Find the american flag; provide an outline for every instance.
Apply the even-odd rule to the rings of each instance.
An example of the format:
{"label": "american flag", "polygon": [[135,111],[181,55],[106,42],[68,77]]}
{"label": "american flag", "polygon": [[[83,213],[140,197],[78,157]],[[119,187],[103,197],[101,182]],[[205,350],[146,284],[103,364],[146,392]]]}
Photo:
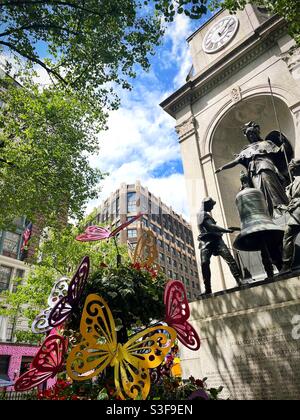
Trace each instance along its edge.
{"label": "american flag", "polygon": [[24,255],[28,249],[28,244],[31,237],[32,231],[32,223],[30,222],[26,227],[23,233],[22,240],[22,245],[20,251],[21,249],[21,254]]}

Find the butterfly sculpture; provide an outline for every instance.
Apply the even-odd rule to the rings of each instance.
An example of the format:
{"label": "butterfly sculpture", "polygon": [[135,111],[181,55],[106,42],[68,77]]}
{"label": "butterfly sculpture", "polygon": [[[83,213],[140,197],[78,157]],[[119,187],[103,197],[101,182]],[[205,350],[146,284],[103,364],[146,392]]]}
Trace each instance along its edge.
{"label": "butterfly sculpture", "polygon": [[135,265],[135,263],[141,263],[145,265],[150,267],[154,265],[158,259],[158,254],[156,238],[154,234],[149,230],[144,230],[141,236],[136,245],[135,250],[132,257],[132,261]]}
{"label": "butterfly sculpture", "polygon": [[167,282],[164,295],[164,302],[166,306],[166,314],[165,321],[170,327],[174,328],[177,333],[178,340],[185,346],[191,350],[195,351],[199,350],[201,343],[200,339],[196,331],[188,321],[190,314],[189,304],[184,285],[179,281],[172,281]]}
{"label": "butterfly sculpture", "polygon": [[88,256],[84,257],[71,281],[68,287],[67,294],[59,300],[53,308],[48,316],[48,322],[50,327],[53,328],[60,326],[71,314],[78,304],[81,298],[83,292],[86,285],[89,273],[90,265],[90,261]]}
{"label": "butterfly sculpture", "polygon": [[49,316],[52,310],[58,302],[67,294],[69,285],[68,284],[69,279],[67,277],[63,277],[57,281],[54,285],[49,296],[48,301],[48,308],[42,311],[35,319],[32,324],[31,328],[33,333],[37,334],[41,334],[46,333],[52,330],[52,326],[49,325]]}
{"label": "butterfly sculpture", "polygon": [[160,325],[146,329],[130,338],[126,344],[118,344],[115,323],[111,312],[106,302],[100,296],[92,294],[87,297],[82,316],[80,328],[82,341],[72,349],[67,360],[67,372],[71,379],[78,381],[83,381],[99,375],[109,366],[114,367],[114,380],[118,398],[124,399],[128,398],[135,399],[140,396],[144,400],[148,395],[151,383],[149,370],[158,366],[164,361],[165,356],[170,350],[176,338],[176,333],[172,328]]}
{"label": "butterfly sculpture", "polygon": [[76,240],[83,242],[87,242],[98,241],[113,238],[111,237],[116,237],[117,234],[131,224],[144,215],[140,212],[138,215],[133,217],[128,221],[122,224],[112,231],[106,228],[97,226],[91,226],[87,227],[84,233],[77,236]]}
{"label": "butterfly sculpture", "polygon": [[67,340],[56,333],[48,336],[41,346],[31,365],[30,369],[17,379],[15,386],[15,391],[20,392],[24,392],[44,383],[53,378],[62,370],[64,362],[64,356],[67,351]]}

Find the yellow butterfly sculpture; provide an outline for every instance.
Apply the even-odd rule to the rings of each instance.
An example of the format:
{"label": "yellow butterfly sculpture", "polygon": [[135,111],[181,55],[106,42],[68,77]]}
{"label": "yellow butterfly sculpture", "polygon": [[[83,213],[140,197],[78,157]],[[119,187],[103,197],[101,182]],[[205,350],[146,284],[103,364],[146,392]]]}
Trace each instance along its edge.
{"label": "yellow butterfly sculpture", "polygon": [[141,263],[146,265],[150,267],[155,264],[158,268],[157,259],[158,261],[158,254],[156,238],[154,234],[149,230],[144,230],[137,244],[133,255],[132,262],[135,263]]}
{"label": "yellow butterfly sculpture", "polygon": [[99,375],[109,366],[114,367],[115,386],[119,397],[124,400],[126,396],[132,399],[141,398],[146,399],[149,393],[151,384],[149,369],[158,367],[162,362],[174,344],[176,337],[175,329],[161,325],[149,328],[135,335],[124,345],[117,342],[117,336],[114,319],[108,306],[102,297],[92,294],[87,297],[82,316],[80,327],[82,341],[72,349],[67,360],[67,372],[70,378],[77,381],[83,381]]}

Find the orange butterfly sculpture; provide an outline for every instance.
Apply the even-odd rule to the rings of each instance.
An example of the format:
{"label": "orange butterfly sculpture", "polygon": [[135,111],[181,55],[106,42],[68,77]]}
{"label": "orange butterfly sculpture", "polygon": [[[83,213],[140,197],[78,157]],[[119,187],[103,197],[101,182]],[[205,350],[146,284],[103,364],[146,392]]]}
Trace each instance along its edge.
{"label": "orange butterfly sculpture", "polygon": [[150,267],[154,265],[158,268],[159,267],[157,263],[158,258],[158,254],[156,238],[154,234],[149,230],[143,230],[142,234],[136,245],[134,252],[133,253],[129,246],[129,255],[133,264],[140,263]]}
{"label": "orange butterfly sculpture", "polygon": [[67,360],[67,372],[70,378],[76,381],[83,381],[99,375],[109,366],[114,367],[114,378],[117,396],[124,400],[128,397],[132,399],[142,398],[146,399],[150,391],[151,383],[149,370],[159,366],[174,344],[177,335],[173,328],[160,325],[148,328],[130,338],[126,344],[118,344],[115,323],[111,312],[107,304],[102,297],[92,294],[87,297],[84,308],[80,326],[82,341],[72,349]]}

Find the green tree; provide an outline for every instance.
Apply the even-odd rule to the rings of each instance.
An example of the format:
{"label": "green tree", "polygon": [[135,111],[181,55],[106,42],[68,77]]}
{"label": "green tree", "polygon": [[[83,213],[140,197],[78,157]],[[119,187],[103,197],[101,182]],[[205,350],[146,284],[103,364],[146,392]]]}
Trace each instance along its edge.
{"label": "green tree", "polygon": [[134,77],[137,63],[145,69],[149,67],[148,55],[153,53],[153,47],[158,44],[162,34],[161,21],[153,12],[153,8],[145,8],[144,1],[140,0],[20,0],[0,0],[0,45],[4,52],[8,51],[31,66],[36,65],[46,70],[54,82],[74,89],[92,100],[94,107],[98,104],[100,109],[109,102],[115,104],[113,90],[109,84],[114,81],[124,87],[128,87],[128,77]]}
{"label": "green tree", "polygon": [[0,79],[0,101],[5,103],[0,116],[0,229],[12,222],[16,216],[26,215],[32,222],[39,222],[47,226],[53,226],[62,220],[66,221],[67,216],[74,217],[81,217],[83,205],[89,200],[96,197],[98,193],[98,183],[102,177],[100,171],[90,166],[88,156],[98,151],[98,143],[97,134],[103,126],[105,117],[99,118],[85,101],[74,92],[67,93],[57,88],[48,88],[41,91],[38,86],[31,83],[26,84],[21,88],[9,78]]}

